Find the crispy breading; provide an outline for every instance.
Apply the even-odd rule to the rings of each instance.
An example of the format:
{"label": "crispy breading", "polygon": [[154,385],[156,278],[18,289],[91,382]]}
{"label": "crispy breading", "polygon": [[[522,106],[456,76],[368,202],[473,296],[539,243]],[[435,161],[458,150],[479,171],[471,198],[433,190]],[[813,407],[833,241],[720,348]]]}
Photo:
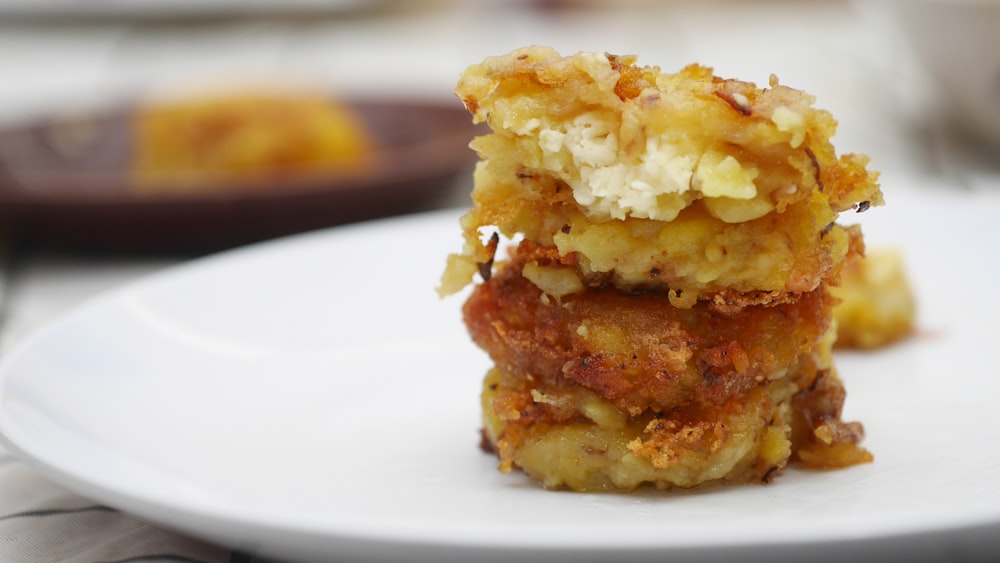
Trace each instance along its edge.
{"label": "crispy breading", "polygon": [[693,403],[718,404],[743,393],[767,379],[781,378],[802,354],[812,350],[829,329],[832,300],[823,288],[809,292],[790,302],[768,306],[748,306],[733,314],[717,311],[710,302],[700,302],[688,309],[673,307],[665,294],[658,292],[623,293],[611,288],[592,289],[553,299],[521,274],[526,264],[546,264],[545,253],[530,243],[521,243],[512,260],[501,265],[488,282],[477,285],[464,307],[465,320],[474,341],[488,353],[500,369],[507,372],[534,374],[536,378],[554,386],[559,380],[578,383],[626,412],[636,414],[649,409],[657,413]]}
{"label": "crispy breading", "polygon": [[489,253],[479,241],[481,228],[495,228],[508,237],[518,235],[578,256],[583,274],[606,274],[620,288],[628,290],[637,285],[659,284],[709,299],[721,291],[795,293],[813,290],[824,280],[835,278],[848,255],[850,235],[835,223],[840,211],[882,204],[881,192],[862,155],[838,156],[829,141],[837,124],[827,112],[813,108],[813,97],[773,81],[768,87],[715,77],[709,68],[692,65],[675,74],[662,73],[657,67],[637,67],[634,58],[591,53],[563,57],[548,48],[527,48],[469,67],[456,89],[477,121],[487,121],[493,132],[472,142],[482,159],[474,175],[473,207],[462,221],[467,244],[442,279],[441,292],[452,293],[470,282],[474,268],[460,266],[460,262],[487,263]]}
{"label": "crispy breading", "polygon": [[[495,369],[485,380],[483,392],[484,431],[486,440],[498,454],[501,472],[519,468],[550,489],[563,487],[583,491],[627,491],[648,483],[660,488],[692,487],[716,481],[738,482],[759,481],[770,477],[786,464],[790,450],[786,418],[789,402],[787,391],[774,386],[773,393],[783,396],[772,398],[769,386],[761,386],[746,395],[709,408],[691,408],[657,416],[650,414],[629,417],[592,395],[569,385],[543,392],[531,387],[530,377],[519,378],[528,388],[515,390],[504,387],[500,380],[518,380]],[[535,419],[510,409],[512,396],[534,407]],[[540,419],[547,413],[554,413],[551,422]]]}
{"label": "crispy breading", "polygon": [[649,411],[631,416],[578,384],[559,382],[554,386],[524,373],[509,373],[495,367],[484,380],[482,396],[484,446],[499,457],[501,471],[522,470],[547,487],[589,491],[628,491],[647,484],[663,489],[678,487],[687,488],[721,483],[770,482],[794,459],[811,468],[836,468],[871,461],[871,453],[858,445],[864,434],[860,424],[842,422],[839,417],[844,398],[842,383],[830,369],[817,370],[812,357],[796,366],[786,378],[763,382],[744,393],[712,406],[694,405],[660,413]]}

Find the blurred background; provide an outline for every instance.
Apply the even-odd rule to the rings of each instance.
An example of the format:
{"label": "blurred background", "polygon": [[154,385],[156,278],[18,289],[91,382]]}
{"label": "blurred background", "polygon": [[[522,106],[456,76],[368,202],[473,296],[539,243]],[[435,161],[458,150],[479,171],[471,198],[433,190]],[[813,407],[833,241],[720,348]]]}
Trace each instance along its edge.
{"label": "blurred background", "polygon": [[[0,0],[0,125],[126,104],[151,91],[250,76],[276,81],[310,81],[349,97],[378,96],[458,104],[451,92],[462,68],[485,57],[530,44],[550,45],[562,51],[595,50],[640,55],[640,62],[672,70],[695,61],[715,68],[717,74],[765,83],[772,72],[788,85],[809,91],[840,120],[839,150],[871,154],[874,167],[886,171],[930,164],[936,156],[927,154],[933,130],[941,126],[937,87],[906,30],[925,1],[749,0],[713,1],[655,0],[424,0],[203,0],[168,1],[146,0]],[[967,32],[948,34],[942,27],[963,25],[933,16],[921,33],[929,37],[969,36]],[[982,69],[997,90],[998,70]],[[951,6],[976,4],[968,0],[935,2]],[[983,62],[993,54],[980,49]]]}
{"label": "blurred background", "polygon": [[[4,78],[0,96],[0,116],[5,121],[47,115],[52,111],[113,104],[155,87],[249,73],[280,73],[315,79],[341,92],[403,95],[448,100],[460,70],[484,57],[529,44],[548,44],[562,51],[593,50],[640,54],[640,61],[673,70],[693,61],[715,67],[719,74],[765,83],[772,72],[784,82],[814,93],[850,128],[862,128],[863,111],[890,120],[899,108],[899,96],[912,94],[894,86],[913,80],[910,56],[892,16],[893,4],[880,2],[855,3],[831,0],[698,1],[610,0],[437,0],[415,1],[393,0],[215,0],[193,1],[115,0],[1,0],[0,5],[0,69]],[[859,150],[875,149],[867,142]]]}
{"label": "blurred background", "polygon": [[[785,84],[808,91],[840,120],[839,150],[871,154],[874,168],[893,173],[938,171],[958,167],[955,156],[942,154],[943,130],[957,103],[973,108],[967,123],[998,121],[1000,117],[983,118],[983,110],[996,114],[998,105],[978,107],[972,97],[947,98],[949,89],[972,87],[973,76],[996,96],[1000,81],[996,24],[971,8],[997,4],[986,0],[878,0],[872,1],[804,0],[657,1],[649,0],[424,0],[203,0],[167,1],[147,0],[0,0],[0,126],[57,118],[78,120],[88,112],[120,109],[152,95],[228,81],[268,84],[309,84],[346,98],[433,102],[460,107],[451,92],[460,72],[470,63],[529,44],[550,45],[566,53],[585,49],[640,55],[640,62],[672,71],[694,61],[714,67],[717,74],[766,84],[772,72]],[[941,87],[926,64],[946,57],[964,64],[940,63],[963,73]],[[951,17],[932,11],[937,4],[971,15]]]}

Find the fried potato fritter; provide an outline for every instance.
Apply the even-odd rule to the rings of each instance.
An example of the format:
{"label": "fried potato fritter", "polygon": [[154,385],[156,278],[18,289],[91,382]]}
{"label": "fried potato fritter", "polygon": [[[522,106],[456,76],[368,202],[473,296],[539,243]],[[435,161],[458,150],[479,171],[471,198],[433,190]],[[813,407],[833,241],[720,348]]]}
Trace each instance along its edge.
{"label": "fried potato fritter", "polygon": [[[590,394],[571,387],[540,391],[536,388],[512,389],[506,387],[499,381],[516,379],[495,369],[485,380],[483,394],[484,434],[501,459],[501,472],[519,468],[549,488],[566,487],[581,491],[631,490],[643,484],[651,484],[659,488],[690,487],[716,480],[743,482],[764,480],[786,464],[790,450],[786,418],[789,406],[787,387],[779,385],[760,386],[744,396],[710,407],[694,407],[658,416],[651,413],[636,417],[629,417]],[[518,402],[527,403],[534,414],[526,416],[514,409]]]}
{"label": "fried potato fritter", "polygon": [[[764,382],[721,403],[708,406],[694,404],[662,413],[647,411],[631,417],[581,385],[562,382],[553,387],[524,373],[510,373],[494,367],[484,381],[482,396],[484,444],[499,456],[501,472],[521,469],[548,488],[566,487],[580,491],[629,491],[648,483],[660,489],[688,488],[710,483],[769,482],[794,459],[807,467],[829,469],[871,461],[872,455],[858,444],[864,436],[860,424],[842,422],[839,417],[845,395],[842,385],[831,369],[817,370],[811,360],[800,363],[788,378]],[[807,388],[799,388],[794,381],[812,381]]]}
{"label": "fried potato fritter", "polygon": [[611,288],[600,288],[552,299],[520,272],[545,253],[523,242],[510,262],[503,264],[487,283],[478,284],[464,306],[465,321],[474,341],[487,352],[503,372],[528,373],[551,385],[560,380],[578,383],[627,413],[661,412],[695,403],[706,405],[719,404],[768,380],[783,378],[803,353],[811,352],[830,327],[829,309],[834,302],[823,287],[788,303],[771,306],[752,306],[731,314],[716,311],[709,302],[700,302],[688,309],[674,307],[662,292],[623,293]]}
{"label": "fried potato fritter", "polygon": [[462,221],[466,244],[442,279],[441,292],[447,295],[470,283],[475,269],[461,262],[485,264],[490,255],[479,239],[481,228],[495,228],[508,237],[519,235],[579,256],[582,273],[608,273],[621,290],[656,282],[708,300],[722,290],[804,293],[837,276],[847,253],[849,235],[835,222],[840,211],[882,204],[875,174],[866,170],[866,157],[854,155],[837,156],[829,140],[837,125],[829,113],[813,108],[813,97],[772,81],[768,88],[715,77],[709,68],[692,65],[673,75],[635,64],[634,58],[591,53],[562,57],[550,49],[533,47],[488,59],[465,72],[456,90],[477,121],[486,121],[493,131],[472,141],[482,160],[475,171],[472,208]]}
{"label": "fried potato fritter", "polygon": [[[782,85],[772,76],[768,87],[716,77],[709,68],[693,64],[672,75],[636,64],[635,58],[588,52],[565,57],[548,48],[529,47],[468,67],[456,90],[477,122],[487,122],[492,132],[471,142],[481,159],[474,173],[473,206],[461,220],[464,248],[450,257],[438,293],[451,295],[480,277],[463,306],[463,317],[472,339],[494,361],[481,390],[484,447],[498,455],[500,471],[520,469],[546,487],[590,491],[628,491],[647,484],[663,489],[772,480],[791,462],[818,468],[842,467],[873,460],[861,445],[863,426],[840,419],[846,394],[833,364],[835,287],[847,266],[865,254],[860,227],[839,225],[840,213],[882,205],[882,194],[864,155],[837,155],[830,141],[837,123],[806,94]],[[498,256],[501,238],[512,242],[506,255]]]}
{"label": "fried potato fritter", "polygon": [[900,251],[884,248],[867,252],[865,256],[851,261],[845,269],[840,286],[831,288],[832,294],[840,300],[834,311],[838,329],[837,347],[850,348],[869,350],[880,348],[902,340],[913,333],[916,315],[916,300],[905,271],[903,257]]}

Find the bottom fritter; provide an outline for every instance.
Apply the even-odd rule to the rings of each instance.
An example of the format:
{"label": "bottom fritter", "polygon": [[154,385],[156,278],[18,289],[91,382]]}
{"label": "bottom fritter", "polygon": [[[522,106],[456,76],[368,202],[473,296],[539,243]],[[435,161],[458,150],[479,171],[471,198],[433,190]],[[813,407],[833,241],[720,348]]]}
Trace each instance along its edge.
{"label": "bottom fritter", "polygon": [[[789,461],[797,461],[808,467],[834,468],[872,461],[871,455],[857,444],[864,434],[860,425],[839,420],[845,391],[832,369],[818,369],[814,361],[804,359],[798,369],[811,374],[765,382],[744,394],[714,406],[694,405],[668,412],[647,412],[631,416],[582,386],[570,383],[550,387],[527,375],[508,374],[494,367],[485,378],[482,396],[484,446],[498,455],[503,473],[518,468],[548,488],[566,488],[579,491],[628,491],[647,484],[661,489],[693,487],[715,483],[768,482],[785,468]],[[795,380],[809,380],[808,387],[799,389]]]}
{"label": "bottom fritter", "polygon": [[489,278],[475,288],[463,308],[464,319],[474,340],[495,362],[482,391],[485,444],[498,455],[502,472],[519,468],[547,487],[589,491],[628,491],[647,484],[660,488],[688,488],[711,483],[767,482],[794,460],[811,467],[841,467],[871,460],[871,455],[857,445],[863,434],[861,424],[841,422],[840,416],[846,393],[833,368],[833,345],[837,331],[832,311],[836,302],[824,283],[814,290],[769,303],[742,303],[736,308],[702,300],[682,308],[673,304],[671,292],[652,288],[625,292],[594,279],[585,285],[573,265],[549,248],[523,241]]}

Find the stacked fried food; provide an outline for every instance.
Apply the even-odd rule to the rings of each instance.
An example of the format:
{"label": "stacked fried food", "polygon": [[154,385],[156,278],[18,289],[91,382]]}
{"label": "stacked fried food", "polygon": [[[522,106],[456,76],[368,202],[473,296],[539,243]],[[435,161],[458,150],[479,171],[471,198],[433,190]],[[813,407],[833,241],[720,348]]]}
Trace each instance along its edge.
{"label": "stacked fried food", "polygon": [[[474,173],[473,207],[461,220],[465,241],[463,252],[451,255],[439,289],[442,296],[458,292],[480,276],[462,310],[471,336],[496,364],[485,377],[482,395],[484,445],[499,455],[501,471],[519,468],[547,487],[589,491],[630,490],[647,483],[663,489],[719,482],[769,481],[793,459],[813,467],[842,467],[872,459],[860,445],[862,426],[840,420],[845,394],[831,359],[836,333],[831,292],[848,260],[863,253],[861,230],[836,223],[840,212],[882,204],[881,192],[864,156],[837,156],[829,140],[837,123],[806,94],[771,81],[769,87],[715,77],[711,69],[694,64],[673,75],[635,62],[635,58],[588,52],[564,57],[549,48],[529,47],[469,67],[456,90],[476,122],[487,122],[492,131],[471,143],[481,158]],[[511,242],[509,256],[495,260],[501,237]]]}

